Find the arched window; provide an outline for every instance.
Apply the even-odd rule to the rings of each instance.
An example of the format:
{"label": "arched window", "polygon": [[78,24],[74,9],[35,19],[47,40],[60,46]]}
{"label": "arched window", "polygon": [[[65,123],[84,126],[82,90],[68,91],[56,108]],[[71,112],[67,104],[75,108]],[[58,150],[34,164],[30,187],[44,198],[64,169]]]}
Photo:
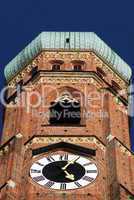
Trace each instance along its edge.
{"label": "arched window", "polygon": [[61,70],[61,66],[64,62],[61,60],[54,60],[50,61],[50,62],[52,66],[52,71],[60,71]]}
{"label": "arched window", "polygon": [[52,67],[52,71],[60,71],[60,64],[53,64]]}
{"label": "arched window", "polygon": [[76,71],[83,71],[84,66],[85,62],[80,60],[74,60],[71,62],[73,66],[73,70]]}
{"label": "arched window", "polygon": [[51,102],[50,111],[50,124],[56,124],[54,125],[62,124],[67,125],[80,124],[81,117],[80,112],[80,102],[71,96],[68,92],[64,92],[62,95],[53,102]]}

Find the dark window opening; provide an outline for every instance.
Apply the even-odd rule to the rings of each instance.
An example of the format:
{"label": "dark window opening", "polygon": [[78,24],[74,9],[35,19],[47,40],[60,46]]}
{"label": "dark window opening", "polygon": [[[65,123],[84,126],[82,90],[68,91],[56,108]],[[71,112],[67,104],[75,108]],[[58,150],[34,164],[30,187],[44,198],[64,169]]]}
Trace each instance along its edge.
{"label": "dark window opening", "polygon": [[52,71],[60,71],[60,64],[53,64],[52,67]]}
{"label": "dark window opening", "polygon": [[16,86],[16,89],[19,94],[22,90],[23,84],[23,80],[22,80],[18,82]]}
{"label": "dark window opening", "polygon": [[122,90],[121,89],[121,88],[116,82],[112,80],[111,82],[112,84],[112,88],[116,91]]}
{"label": "dark window opening", "polygon": [[85,67],[85,62],[81,60],[72,60],[71,62],[73,66],[73,70],[76,71],[83,71],[83,70]]}
{"label": "dark window opening", "polygon": [[36,66],[33,68],[32,69],[30,73],[32,77],[37,74],[38,70],[38,66]]}
{"label": "dark window opening", "polygon": [[81,117],[80,116],[80,104],[77,100],[71,99],[70,99],[67,97],[63,98],[63,97],[57,101],[51,102],[50,111],[50,124],[60,125],[61,124],[67,125],[80,124]]}
{"label": "dark window opening", "polygon": [[98,67],[96,68],[98,76],[102,78],[106,76],[105,72],[100,68]]}
{"label": "dark window opening", "polygon": [[82,69],[81,65],[74,65],[74,71],[82,71]]}

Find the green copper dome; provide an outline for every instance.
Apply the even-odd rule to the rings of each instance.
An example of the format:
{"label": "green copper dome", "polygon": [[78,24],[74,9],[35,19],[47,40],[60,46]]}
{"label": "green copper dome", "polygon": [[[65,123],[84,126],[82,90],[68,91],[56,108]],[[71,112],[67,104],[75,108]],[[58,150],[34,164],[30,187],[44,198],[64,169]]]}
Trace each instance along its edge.
{"label": "green copper dome", "polygon": [[6,78],[8,82],[10,80],[21,70],[35,57],[43,50],[55,50],[59,49],[66,51],[72,51],[77,50],[82,51],[86,50],[87,51],[92,51],[96,53],[99,56],[112,67],[114,71],[115,71],[123,78],[127,81],[131,78],[132,72],[130,66],[119,57],[113,50],[98,37],[95,33],[91,32],[43,32],[38,36],[25,48],[11,61],[7,65],[4,72]]}

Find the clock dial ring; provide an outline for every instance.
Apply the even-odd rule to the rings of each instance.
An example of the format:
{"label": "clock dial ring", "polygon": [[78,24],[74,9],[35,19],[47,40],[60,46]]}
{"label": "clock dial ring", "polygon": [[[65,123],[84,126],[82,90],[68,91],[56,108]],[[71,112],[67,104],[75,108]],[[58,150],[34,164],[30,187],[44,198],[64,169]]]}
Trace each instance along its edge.
{"label": "clock dial ring", "polygon": [[38,160],[34,163],[32,165],[30,169],[30,175],[34,182],[35,182],[42,186],[53,189],[60,190],[65,190],[76,189],[84,187],[90,184],[95,181],[95,180],[98,175],[98,170],[96,164],[89,159],[88,159],[84,157],[68,153],[63,154],[65,155],[60,154],[56,154],[46,157],[44,157]]}

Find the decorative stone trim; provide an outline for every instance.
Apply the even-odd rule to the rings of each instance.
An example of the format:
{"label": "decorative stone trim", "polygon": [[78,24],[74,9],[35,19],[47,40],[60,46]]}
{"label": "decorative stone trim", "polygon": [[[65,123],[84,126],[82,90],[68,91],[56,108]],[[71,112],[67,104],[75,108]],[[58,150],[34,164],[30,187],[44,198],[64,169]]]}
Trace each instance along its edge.
{"label": "decorative stone trim", "polygon": [[20,133],[18,133],[15,137],[18,139],[22,138],[24,136]]}
{"label": "decorative stone trim", "polygon": [[108,142],[109,142],[114,139],[114,136],[110,133],[107,137]]}
{"label": "decorative stone trim", "polygon": [[7,182],[8,187],[13,189],[14,187],[15,189],[16,183],[12,180],[11,179],[8,181]]}
{"label": "decorative stone trim", "polygon": [[3,156],[3,152],[4,153],[2,149],[0,152],[0,156]]}
{"label": "decorative stone trim", "polygon": [[124,146],[118,141],[116,141],[116,146],[120,148],[121,152],[123,152],[125,155],[132,156],[132,153]]}
{"label": "decorative stone trim", "polygon": [[82,77],[77,77],[79,78],[75,77],[73,77],[69,76],[71,77],[66,77],[62,76],[59,78],[55,76],[56,77],[47,77],[43,76],[45,77],[42,76],[40,80],[39,79],[38,83],[51,83],[49,84],[56,83],[81,83],[79,84],[86,83],[86,84],[89,83],[94,85],[98,85],[98,87],[101,83],[102,86],[102,84],[103,83],[99,82],[99,85],[97,79],[96,82],[93,78],[87,77],[88,78]]}
{"label": "decorative stone trim", "polygon": [[115,99],[116,104],[120,104],[121,103],[120,99],[116,96],[115,98],[114,96],[114,101]]}
{"label": "decorative stone trim", "polygon": [[6,154],[9,150],[9,146],[8,145],[4,147],[4,151]]}
{"label": "decorative stone trim", "polygon": [[101,142],[97,140],[97,138],[90,136],[92,137],[56,137],[52,136],[48,137],[38,137],[38,136],[34,138],[33,139],[30,143],[29,145],[29,142],[26,146],[26,149],[28,149],[31,145],[36,144],[44,144],[42,143],[47,144],[45,143],[50,144],[61,142],[67,142],[75,144],[82,143],[80,144],[85,143],[92,143],[97,145],[101,150],[105,151],[105,147]]}
{"label": "decorative stone trim", "polygon": [[1,150],[0,151],[0,156],[3,156],[4,154],[9,152],[9,145],[7,145]]}
{"label": "decorative stone trim", "polygon": [[44,51],[39,55],[27,66],[20,71],[17,76],[16,76],[10,81],[8,85],[13,85],[18,82],[23,78],[24,78],[26,74],[30,72],[33,67],[37,66],[39,62],[41,59],[45,60],[49,58],[50,59],[65,59],[63,60],[72,59],[78,59],[82,60],[86,62],[88,59],[88,62],[91,58],[91,56],[94,57],[95,62],[98,66],[102,68],[102,69],[105,73],[109,73],[112,74],[113,78],[116,79],[117,83],[123,88],[127,88],[128,85],[124,82],[119,75],[115,72],[106,64],[93,52],[78,52],[78,54],[75,52],[57,52],[59,53],[51,52]]}

